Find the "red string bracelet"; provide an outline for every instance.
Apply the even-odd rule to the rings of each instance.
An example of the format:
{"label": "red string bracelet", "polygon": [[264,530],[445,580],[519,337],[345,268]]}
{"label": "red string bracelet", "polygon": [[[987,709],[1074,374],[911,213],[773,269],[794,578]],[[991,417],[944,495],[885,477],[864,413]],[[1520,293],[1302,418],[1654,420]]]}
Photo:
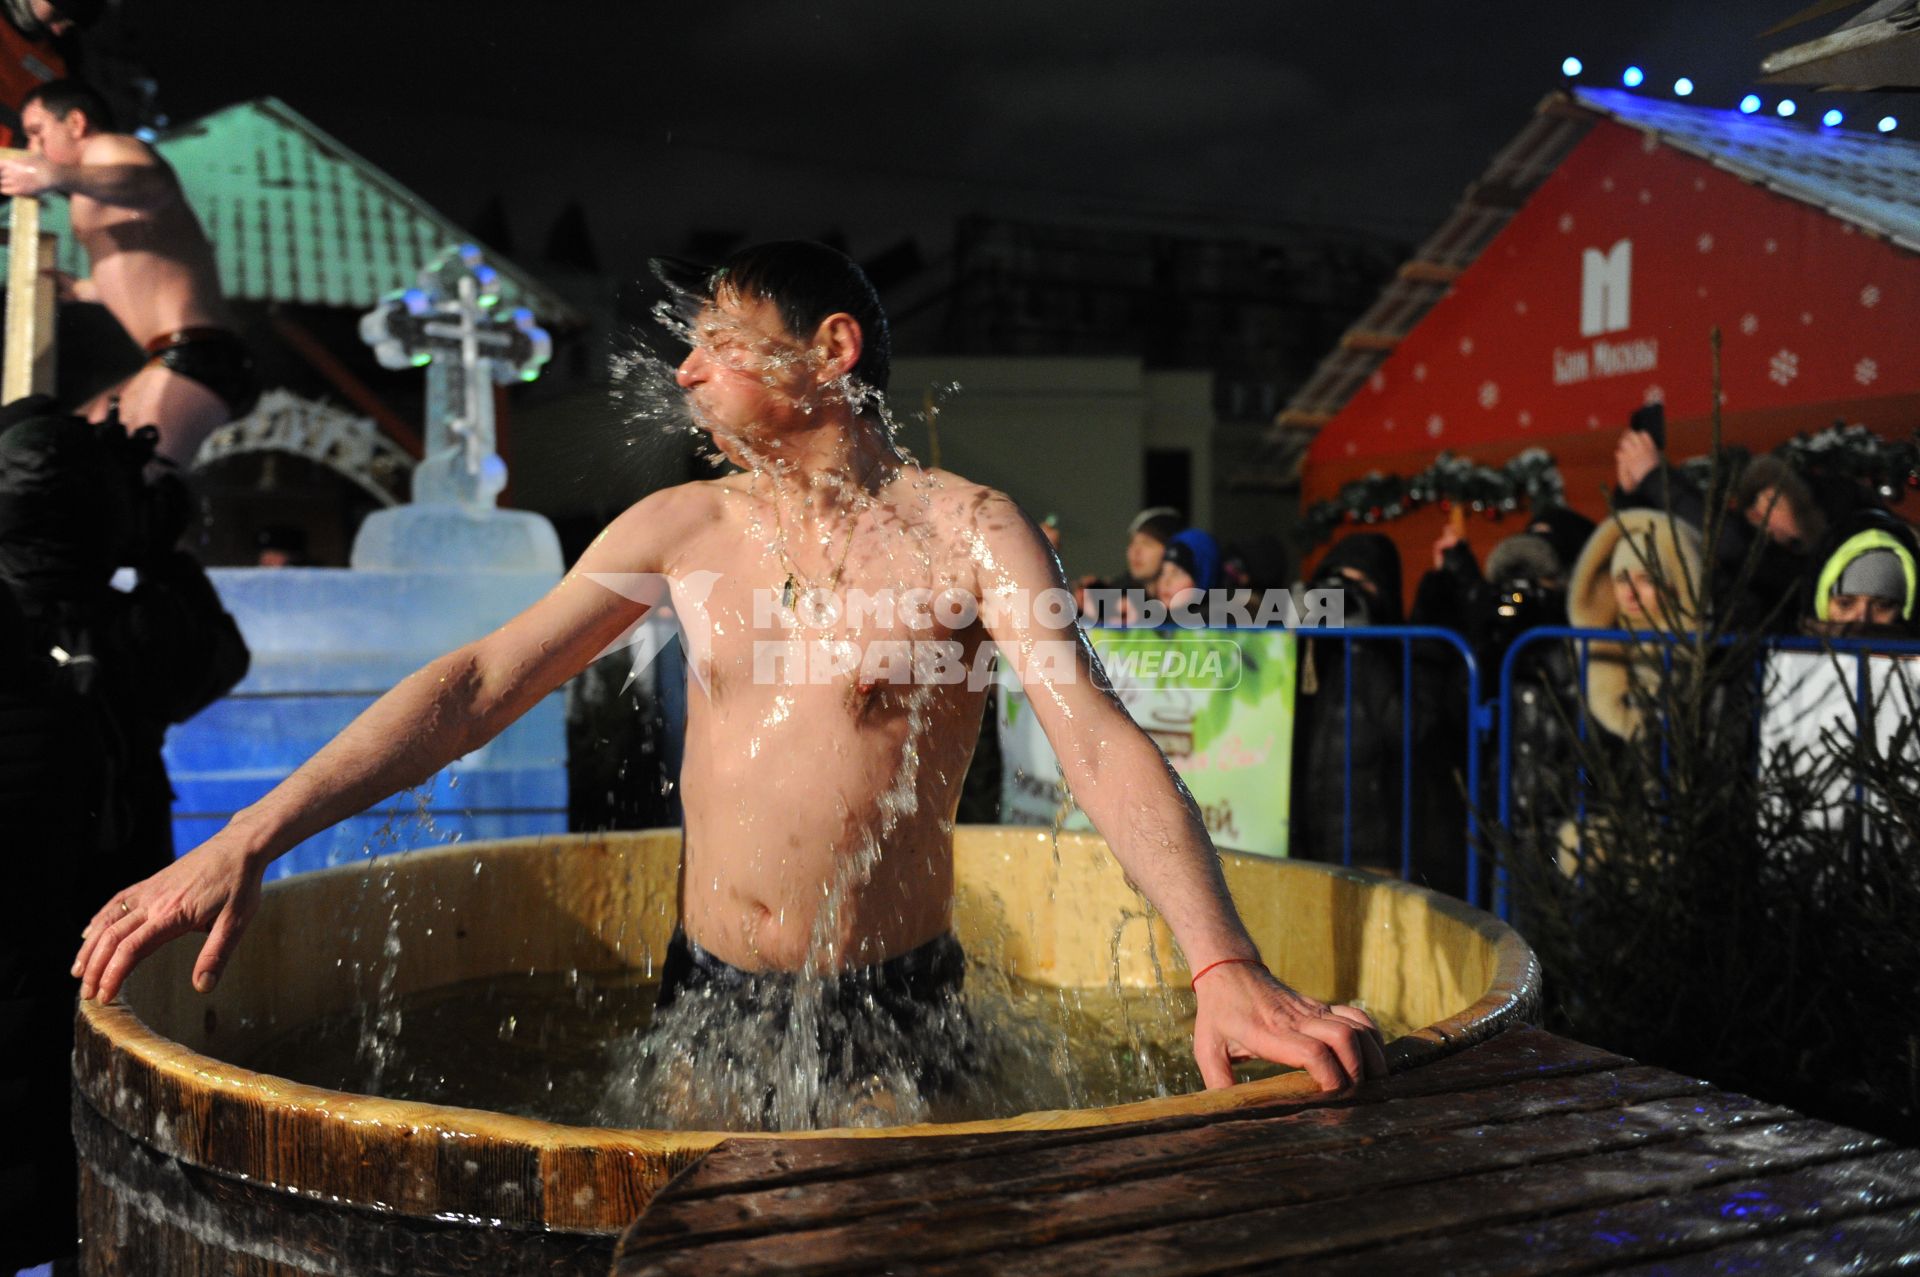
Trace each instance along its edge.
{"label": "red string bracelet", "polygon": [[1192,977],[1189,987],[1197,990],[1198,981],[1211,971],[1221,966],[1241,964],[1258,966],[1265,970],[1265,964],[1261,959],[1248,957],[1232,957],[1224,959],[1220,959],[1208,964]]}

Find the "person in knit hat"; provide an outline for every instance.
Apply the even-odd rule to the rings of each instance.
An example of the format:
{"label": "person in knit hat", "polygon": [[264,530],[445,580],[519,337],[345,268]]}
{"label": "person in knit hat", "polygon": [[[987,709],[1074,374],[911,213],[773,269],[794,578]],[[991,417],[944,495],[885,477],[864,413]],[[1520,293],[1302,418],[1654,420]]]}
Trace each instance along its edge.
{"label": "person in knit hat", "polygon": [[1909,526],[1883,509],[1870,509],[1847,521],[1829,538],[1809,599],[1803,626],[1809,633],[1836,638],[1874,634],[1906,637],[1913,631],[1917,577],[1920,573],[1920,541]]}
{"label": "person in knit hat", "polygon": [[1130,521],[1125,549],[1125,568],[1117,578],[1105,580],[1091,574],[1076,581],[1076,605],[1091,624],[1126,626],[1139,623],[1141,602],[1156,595],[1158,578],[1167,542],[1186,525],[1178,511],[1166,505],[1143,509]]}
{"label": "person in knit hat", "polygon": [[1154,587],[1154,596],[1171,609],[1189,603],[1199,604],[1206,592],[1218,587],[1221,552],[1215,539],[1203,530],[1191,528],[1174,534],[1165,545],[1160,568]]}
{"label": "person in knit hat", "polygon": [[1185,524],[1179,512],[1171,507],[1161,506],[1142,510],[1129,524],[1126,551],[1126,574],[1132,587],[1150,592],[1154,589],[1166,545]]}

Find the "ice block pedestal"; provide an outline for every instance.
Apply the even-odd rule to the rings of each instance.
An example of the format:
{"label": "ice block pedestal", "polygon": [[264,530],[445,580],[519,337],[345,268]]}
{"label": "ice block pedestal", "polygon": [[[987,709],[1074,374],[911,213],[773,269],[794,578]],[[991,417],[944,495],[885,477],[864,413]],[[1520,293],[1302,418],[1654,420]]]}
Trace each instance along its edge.
{"label": "ice block pedestal", "polygon": [[[545,593],[560,577],[560,552],[550,524],[524,512],[410,505],[378,512],[355,546],[355,568],[224,569],[209,574],[253,650],[251,672],[232,693],[169,735],[165,754],[176,794],[174,826],[178,852],[184,853],[220,828],[231,814],[262,796],[389,688],[428,661],[490,631]],[[566,746],[563,695],[550,694],[497,738],[454,763],[417,790],[400,794],[304,843],[274,865],[273,876],[349,862],[371,853],[437,846],[450,841],[562,832],[567,824]],[[378,561],[373,546],[392,559],[427,550],[443,560],[433,568],[358,565]],[[513,570],[492,570],[478,562],[442,566],[447,557],[491,560]]]}

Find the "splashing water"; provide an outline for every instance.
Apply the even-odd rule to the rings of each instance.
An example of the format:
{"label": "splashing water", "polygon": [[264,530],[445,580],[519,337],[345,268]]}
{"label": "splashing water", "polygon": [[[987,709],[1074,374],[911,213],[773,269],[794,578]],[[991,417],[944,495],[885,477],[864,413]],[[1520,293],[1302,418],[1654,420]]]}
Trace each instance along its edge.
{"label": "splashing water", "polygon": [[[643,1035],[628,1025],[609,1055],[614,1065],[593,1118],[614,1124],[791,1129],[925,1120],[950,1103],[1004,1109],[1007,1097],[982,1098],[974,1079],[1009,1073],[1048,1078],[1048,1087],[1015,1086],[1022,1108],[1081,1102],[1089,1091],[1062,1031],[1085,1032],[1083,993],[1019,993],[992,962],[969,964],[965,996],[950,989],[907,1016],[892,1015],[875,985],[841,976],[889,955],[873,944],[875,926],[911,933],[932,892],[950,892],[953,807],[972,741],[955,746],[956,723],[980,723],[980,693],[927,682],[874,691],[849,671],[832,688],[743,689],[738,681],[689,710],[716,721],[739,699],[742,726],[706,728],[710,790],[741,795],[736,811],[699,820],[689,779],[689,892],[701,891],[707,934],[726,934],[713,910],[761,908],[738,925],[740,936],[776,938],[775,974],[728,986],[689,986]],[[738,468],[714,489],[746,535],[736,573],[839,587],[963,584],[978,598],[1012,596],[1016,582],[982,531],[992,497],[920,464],[897,443],[898,427],[885,396],[850,373],[824,379],[825,351],[751,323],[746,309],[678,286],[661,274],[670,294],[652,312],[660,331],[695,351],[679,369],[640,344],[615,362],[615,398],[632,439],[694,436],[711,462]],[[1144,911],[1113,936],[1115,983],[1101,1011],[1114,1020],[1149,1095],[1198,1083],[1184,1052],[1182,1013],[1166,996],[1131,1011],[1117,984],[1121,947],[1147,931]],[[779,430],[726,422],[681,384],[688,367],[757,391],[790,425]],[[783,829],[770,828],[780,778],[755,767],[804,765],[818,770],[817,788],[837,795],[832,812],[817,802]],[[826,646],[886,640],[888,625],[854,617],[810,618],[792,607],[798,632]],[[745,638],[755,628],[740,605],[713,620],[714,633]],[[1034,1029],[1035,999],[1051,1004],[1050,1029]],[[1154,1039],[1182,1041],[1166,1068]],[[812,795],[789,788],[787,806],[804,806]],[[813,892],[776,892],[776,887],[812,881]],[[1016,655],[1029,660],[1035,639],[1027,631]],[[977,647],[990,644],[976,627],[965,637]]]}

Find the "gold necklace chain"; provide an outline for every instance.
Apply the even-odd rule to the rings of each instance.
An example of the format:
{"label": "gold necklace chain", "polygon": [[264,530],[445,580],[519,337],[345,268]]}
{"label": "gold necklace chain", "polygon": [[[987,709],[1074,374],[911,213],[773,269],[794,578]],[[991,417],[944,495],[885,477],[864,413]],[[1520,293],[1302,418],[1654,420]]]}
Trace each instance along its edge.
{"label": "gold necklace chain", "polygon": [[[782,588],[782,606],[791,612],[796,600],[796,578],[805,583],[809,592],[817,588],[812,577],[803,571],[787,551],[783,517],[776,487],[772,497],[775,512],[777,533],[776,549],[789,568]],[[839,560],[826,579],[825,589],[831,590],[837,587],[848,560],[857,531],[857,522],[861,511],[856,508],[851,512],[848,522],[847,536]],[[864,495],[866,484],[880,468],[881,458],[876,457],[874,463],[856,483],[856,487]]]}

